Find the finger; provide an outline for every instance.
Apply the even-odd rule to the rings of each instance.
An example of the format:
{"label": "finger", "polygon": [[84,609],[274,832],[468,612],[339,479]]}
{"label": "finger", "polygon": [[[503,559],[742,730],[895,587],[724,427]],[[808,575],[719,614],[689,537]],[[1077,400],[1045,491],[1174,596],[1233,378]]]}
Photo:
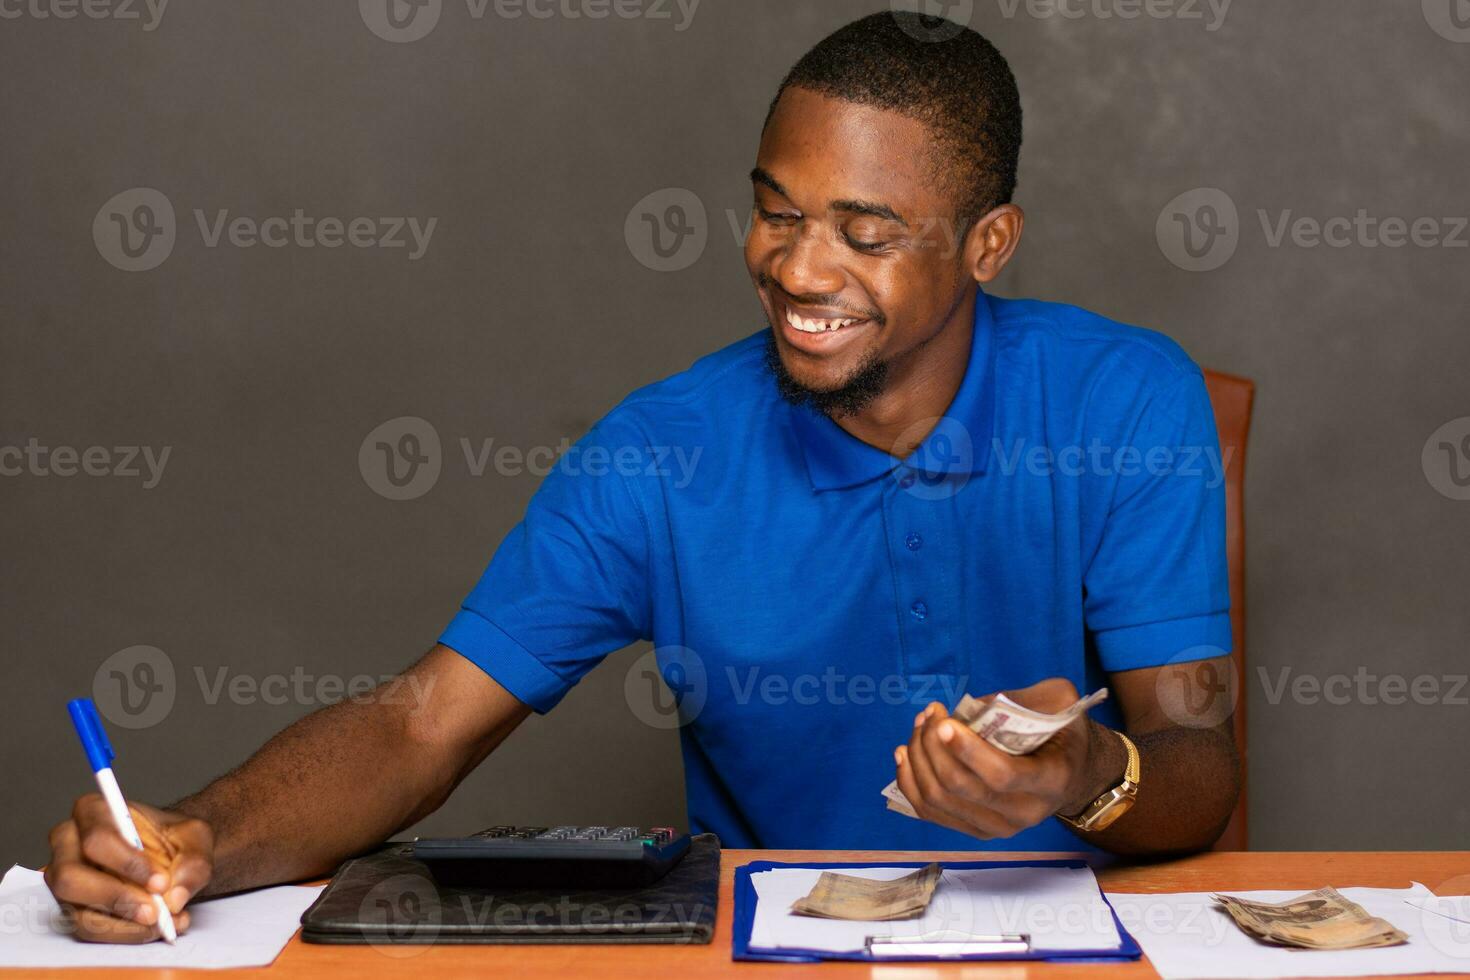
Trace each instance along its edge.
{"label": "finger", "polygon": [[897,766],[897,780],[900,789],[922,819],[926,820],[981,839],[989,839],[989,835],[942,812],[934,811],[922,802],[922,794],[915,781],[906,746],[901,746],[896,750]]}
{"label": "finger", "polygon": [[78,799],[73,807],[73,819],[80,841],[81,852],[86,861],[119,877],[143,886],[153,885],[155,890],[160,892],[167,886],[167,875],[146,853],[135,848],[124,839],[119,832],[104,799],[98,794],[89,794]]}
{"label": "finger", "polygon": [[951,793],[973,803],[995,808],[1001,793],[989,785],[959,760],[956,751],[965,737],[979,739],[972,731],[952,720],[947,720],[938,724],[925,726],[920,731],[928,762],[940,783]]}
{"label": "finger", "polygon": [[64,905],[63,910],[70,923],[75,938],[85,942],[141,945],[159,939],[161,935],[156,925],[143,925],[136,922],[111,916],[97,910]]}
{"label": "finger", "polygon": [[1000,794],[1031,793],[1050,788],[1050,781],[1045,770],[1058,761],[1048,755],[1026,755],[1018,756],[1003,752],[969,729],[957,726],[946,748],[954,759],[973,774],[993,791]]}
{"label": "finger", "polygon": [[172,866],[179,849],[178,843],[155,818],[155,814],[162,815],[159,811],[137,804],[129,804],[129,810],[144,849],[157,868],[166,869]]}
{"label": "finger", "polygon": [[210,880],[212,869],[208,860],[199,855],[187,855],[180,858],[174,870],[172,881],[164,897],[170,909],[175,912],[180,911]]}
{"label": "finger", "polygon": [[1054,677],[1042,680],[1028,687],[1005,693],[1008,698],[1025,707],[1047,713],[1059,712],[1071,706],[1080,696],[1074,684],[1066,678]]}
{"label": "finger", "polygon": [[914,727],[917,728],[923,724],[931,717],[948,717],[948,711],[941,702],[929,702],[917,715],[914,722]]}
{"label": "finger", "polygon": [[1009,835],[1017,830],[1001,815],[986,806],[970,803],[953,794],[935,773],[933,756],[925,744],[935,725],[949,723],[934,713],[921,727],[914,730],[907,755],[924,809],[921,814],[926,818],[974,834],[977,830],[988,837]]}
{"label": "finger", "polygon": [[135,848],[125,841],[113,827],[97,825],[82,831],[80,842],[81,853],[87,862],[92,865],[156,893],[161,892],[167,883],[167,875],[146,853]]}
{"label": "finger", "polygon": [[45,882],[59,902],[74,902],[80,904],[93,904],[105,911],[127,917],[141,916],[147,922],[152,909],[145,913],[139,910],[144,903],[151,905],[147,895],[140,887],[87,864],[81,850],[81,844],[76,822],[69,819],[53,828],[49,838],[52,854],[43,874]]}
{"label": "finger", "polygon": [[1018,802],[1005,794],[996,793],[972,774],[966,773],[953,761],[949,750],[937,733],[947,726],[964,727],[951,720],[928,724],[918,732],[923,764],[927,766],[934,782],[929,782],[923,768],[915,764],[915,778],[928,803],[969,827],[972,833],[977,829],[988,838],[1010,836],[1025,825],[1012,818],[1009,807]]}
{"label": "finger", "polygon": [[919,799],[914,801],[916,805],[921,802],[931,807],[937,806],[943,791],[927,758],[927,754],[923,744],[923,734],[929,715],[926,708],[925,718],[911,733],[907,748],[906,760],[919,791]]}
{"label": "finger", "polygon": [[172,909],[180,909],[210,881],[212,870],[213,833],[208,824],[198,819],[184,819],[168,827],[166,832],[175,844],[176,851],[169,888],[166,897]]}
{"label": "finger", "polygon": [[151,895],[138,886],[76,860],[52,862],[46,869],[45,880],[59,903],[96,911],[109,917],[130,920],[135,924],[151,927],[156,924],[158,916]]}

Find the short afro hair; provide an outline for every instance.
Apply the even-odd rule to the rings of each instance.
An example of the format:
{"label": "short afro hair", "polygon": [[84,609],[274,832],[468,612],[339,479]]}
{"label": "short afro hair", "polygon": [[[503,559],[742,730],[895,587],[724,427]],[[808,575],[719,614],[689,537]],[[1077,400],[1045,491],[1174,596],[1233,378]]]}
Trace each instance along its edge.
{"label": "short afro hair", "polygon": [[781,95],[792,86],[863,105],[894,111],[928,125],[945,165],[939,179],[955,200],[959,225],[964,230],[995,207],[1010,202],[1015,190],[1022,135],[1022,114],[1018,88],[1007,61],[989,41],[974,30],[937,17],[902,11],[874,13],[837,29],[804,54],[782,81],[766,117],[767,125]]}

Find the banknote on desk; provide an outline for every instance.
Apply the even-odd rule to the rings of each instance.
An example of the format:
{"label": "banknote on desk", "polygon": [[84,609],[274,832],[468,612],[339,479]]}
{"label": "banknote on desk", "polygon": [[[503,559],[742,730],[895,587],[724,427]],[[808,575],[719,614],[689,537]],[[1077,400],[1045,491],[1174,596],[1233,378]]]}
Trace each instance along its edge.
{"label": "banknote on desk", "polygon": [[[983,701],[966,694],[951,713],[952,717],[965,724],[996,748],[1011,755],[1025,755],[1033,752],[1078,717],[1108,697],[1107,689],[1103,688],[1075,702],[1061,712],[1045,713],[1021,706],[1001,693]],[[881,791],[889,809],[917,819],[916,813],[894,780]]]}
{"label": "banknote on desk", "polygon": [[792,904],[791,910],[794,914],[826,918],[881,921],[915,918],[921,916],[929,905],[942,870],[940,864],[932,863],[906,876],[890,880],[878,880],[824,871],[810,892]]}
{"label": "banknote on desk", "polygon": [[1213,896],[1244,932],[1270,944],[1308,949],[1331,950],[1366,948],[1395,945],[1407,942],[1407,936],[1384,919],[1369,915],[1361,906],[1347,899],[1333,888],[1326,887],[1280,903],[1266,903],[1220,894]]}

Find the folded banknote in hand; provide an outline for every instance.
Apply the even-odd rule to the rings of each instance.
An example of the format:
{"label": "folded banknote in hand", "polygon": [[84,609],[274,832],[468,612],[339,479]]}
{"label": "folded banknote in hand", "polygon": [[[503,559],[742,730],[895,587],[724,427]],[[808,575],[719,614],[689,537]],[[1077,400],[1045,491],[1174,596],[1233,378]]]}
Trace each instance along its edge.
{"label": "folded banknote in hand", "polygon": [[[983,701],[966,694],[956,706],[950,716],[965,724],[997,749],[1011,755],[1024,755],[1032,753],[1059,731],[1088,710],[1108,697],[1107,688],[1102,688],[1078,700],[1061,712],[1047,713],[1023,707],[1001,693]],[[918,817],[894,780],[883,789],[882,794],[887,799],[887,808],[911,817]]]}

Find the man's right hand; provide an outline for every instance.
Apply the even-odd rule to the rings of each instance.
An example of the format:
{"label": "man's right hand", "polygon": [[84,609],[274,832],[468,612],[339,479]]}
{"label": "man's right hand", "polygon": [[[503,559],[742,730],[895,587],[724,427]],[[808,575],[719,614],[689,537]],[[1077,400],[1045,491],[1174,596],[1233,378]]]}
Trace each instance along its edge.
{"label": "man's right hand", "polygon": [[71,818],[57,825],[50,833],[51,859],[45,870],[45,882],[73,924],[77,939],[93,942],[144,943],[160,938],[157,911],[151,895],[162,894],[181,934],[188,928],[189,916],[184,907],[209,881],[213,870],[213,832],[203,820],[137,803],[128,804],[145,849],[140,853],[121,837],[100,794],[92,793],[76,800]]}

